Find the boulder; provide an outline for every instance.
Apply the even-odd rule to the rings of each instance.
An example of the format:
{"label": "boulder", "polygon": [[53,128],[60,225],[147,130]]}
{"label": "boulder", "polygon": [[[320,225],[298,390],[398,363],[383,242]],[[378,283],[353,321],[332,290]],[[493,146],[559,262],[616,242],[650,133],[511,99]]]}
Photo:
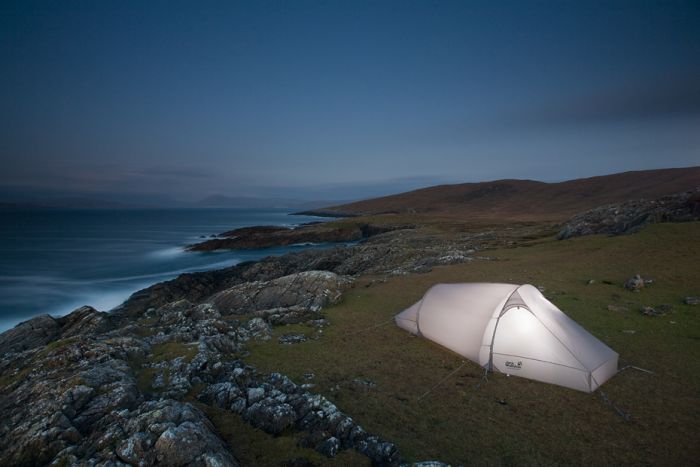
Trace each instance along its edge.
{"label": "boulder", "polygon": [[278,403],[271,399],[264,399],[250,406],[245,413],[245,418],[255,427],[274,435],[280,435],[284,430],[292,427],[297,418],[295,410],[288,403]]}
{"label": "boulder", "polygon": [[278,342],[281,344],[288,344],[286,345],[301,343],[306,341],[309,339],[303,334],[292,333],[290,334],[285,334],[279,337]]}
{"label": "boulder", "polygon": [[645,287],[646,281],[638,274],[627,280],[624,284],[624,288],[628,290],[636,292]]}
{"label": "boulder", "polygon": [[686,305],[690,305],[694,306],[696,305],[700,305],[700,297],[694,296],[688,296],[684,298],[684,302]]}
{"label": "boulder", "polygon": [[665,314],[664,310],[660,308],[656,308],[648,306],[643,306],[641,309],[641,313],[644,315],[653,317],[660,316]]}
{"label": "boulder", "polygon": [[4,354],[12,352],[18,352],[35,348],[46,344],[57,338],[60,334],[60,324],[48,314],[44,314],[21,323],[0,335],[0,354]]}
{"label": "boulder", "polygon": [[292,308],[296,311],[303,309],[317,311],[326,306],[338,302],[344,290],[351,282],[349,278],[326,271],[304,271],[268,281],[255,281],[238,285],[213,295],[208,301],[222,314],[249,314],[263,310],[286,308]]}
{"label": "boulder", "polygon": [[340,443],[338,439],[334,437],[329,437],[319,444],[316,448],[317,451],[331,458],[336,456],[340,447]]}

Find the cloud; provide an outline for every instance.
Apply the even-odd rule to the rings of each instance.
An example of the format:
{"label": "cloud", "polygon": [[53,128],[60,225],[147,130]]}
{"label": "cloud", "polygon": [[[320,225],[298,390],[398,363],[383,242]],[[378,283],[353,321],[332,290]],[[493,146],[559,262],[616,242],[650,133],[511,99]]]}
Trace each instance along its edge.
{"label": "cloud", "polygon": [[200,179],[210,177],[211,173],[200,168],[182,168],[160,167],[148,167],[146,168],[134,169],[126,172],[126,176],[134,176],[148,178],[171,179]]}
{"label": "cloud", "polygon": [[682,118],[691,118],[700,116],[700,74],[693,76],[660,80],[653,82],[634,82],[589,95],[581,96],[559,105],[533,112],[524,120],[537,125],[566,124],[602,124]]}

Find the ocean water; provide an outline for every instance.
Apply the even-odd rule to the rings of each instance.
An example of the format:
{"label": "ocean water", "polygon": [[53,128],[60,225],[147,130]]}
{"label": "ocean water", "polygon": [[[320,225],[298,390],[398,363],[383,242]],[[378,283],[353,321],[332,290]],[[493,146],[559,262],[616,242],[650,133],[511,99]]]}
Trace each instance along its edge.
{"label": "ocean water", "polygon": [[264,249],[197,253],[184,251],[185,246],[202,240],[206,237],[238,227],[269,224],[289,226],[320,219],[315,217],[289,215],[285,210],[213,209],[47,210],[0,210],[0,332],[39,314],[63,315],[82,305],[90,305],[105,312],[122,303],[131,293],[158,282],[171,279],[182,273],[229,267],[243,261],[259,259],[265,256],[306,248],[317,248],[325,245],[304,245]]}

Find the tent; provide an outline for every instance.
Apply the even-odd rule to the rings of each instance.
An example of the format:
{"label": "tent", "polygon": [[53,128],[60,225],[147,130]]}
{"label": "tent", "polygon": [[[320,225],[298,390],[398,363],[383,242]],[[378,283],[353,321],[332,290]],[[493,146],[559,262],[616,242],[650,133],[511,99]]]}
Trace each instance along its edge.
{"label": "tent", "polygon": [[489,370],[527,378],[588,392],[592,392],[617,373],[618,354],[576,323],[549,301],[532,285],[522,285],[491,283],[464,283],[460,284],[437,284],[430,289],[421,300],[394,317],[396,324],[407,331],[431,340],[459,354]]}

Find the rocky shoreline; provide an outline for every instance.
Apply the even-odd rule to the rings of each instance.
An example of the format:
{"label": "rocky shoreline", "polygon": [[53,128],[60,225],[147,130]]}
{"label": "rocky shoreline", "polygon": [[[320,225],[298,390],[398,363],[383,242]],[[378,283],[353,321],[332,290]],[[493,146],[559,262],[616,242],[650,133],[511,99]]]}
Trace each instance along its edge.
{"label": "rocky shoreline", "polygon": [[395,226],[377,225],[366,223],[351,223],[347,222],[339,224],[311,223],[292,228],[276,226],[257,226],[241,228],[219,234],[215,238],[191,245],[187,247],[187,251],[212,251],[226,249],[261,249],[276,246],[286,246],[298,244],[351,242],[362,240],[378,234],[400,229],[414,228],[410,225]]}
{"label": "rocky shoreline", "polygon": [[329,324],[323,314],[323,308],[336,302],[360,274],[397,275],[429,271],[433,266],[483,259],[477,252],[494,243],[506,243],[496,232],[464,235],[448,242],[409,228],[376,233],[355,246],[291,253],[214,271],[182,275],[133,294],[123,305],[109,314],[85,306],[63,317],[38,316],[0,335],[0,465],[237,465],[235,446],[227,445],[200,407],[211,406],[229,413],[274,436],[291,431],[302,434],[300,445],[332,458],[340,451],[352,448],[376,465],[400,465],[401,454],[393,443],[368,433],[324,397],[313,393],[309,384],[299,384],[278,373],[262,374],[245,363],[247,341],[270,339],[272,327],[293,323],[307,323],[320,331]]}
{"label": "rocky shoreline", "polygon": [[[368,223],[354,222],[334,224],[312,224],[293,229],[266,227],[241,228],[200,244],[196,251],[225,248],[261,248],[279,241],[289,244],[323,238],[357,239],[356,244],[295,252],[217,270],[186,274],[138,291],[110,314],[85,306],[64,317],[38,316],[0,335],[0,465],[162,465],[237,466],[236,446],[224,439],[206,410],[219,410],[275,437],[295,433],[300,447],[333,458],[344,450],[354,450],[374,465],[398,466],[405,462],[398,448],[390,440],[368,433],[347,414],[314,390],[312,381],[294,381],[279,373],[262,373],[246,362],[250,342],[271,340],[274,327],[302,323],[315,330],[312,339],[323,339],[323,329],[331,324],[324,315],[324,308],[337,303],[360,275],[384,277],[427,272],[436,266],[491,259],[483,250],[509,247],[551,234],[551,225],[529,224],[471,230],[451,230],[448,235],[420,226],[379,226]],[[567,225],[571,236],[601,230],[590,225],[622,225],[609,219],[622,213],[655,213],[661,208],[675,212],[695,199],[693,193],[656,202],[603,208],[577,216]],[[274,345],[295,345],[309,336],[283,334]],[[289,465],[314,465],[308,461],[289,459]],[[591,223],[597,215],[604,221]]]}

